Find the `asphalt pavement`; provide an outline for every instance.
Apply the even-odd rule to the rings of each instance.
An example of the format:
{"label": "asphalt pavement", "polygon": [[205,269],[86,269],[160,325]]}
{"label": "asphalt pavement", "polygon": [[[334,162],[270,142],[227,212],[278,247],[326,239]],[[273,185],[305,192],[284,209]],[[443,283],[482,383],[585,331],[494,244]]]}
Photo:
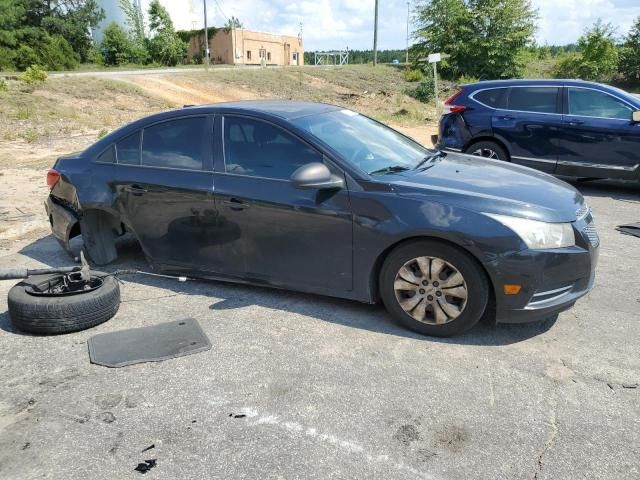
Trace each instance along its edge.
{"label": "asphalt pavement", "polygon": [[[328,298],[217,282],[181,282],[149,277],[123,277],[121,311],[107,323],[85,332],[52,337],[24,335],[14,329],[6,312],[6,294],[14,282],[0,281],[0,476],[3,480],[54,479],[138,479],[137,464],[154,465],[144,478],[155,479],[371,479],[635,479],[640,478],[640,294],[640,239],[613,230],[620,223],[639,222],[640,188],[603,183],[580,186],[593,206],[602,242],[595,290],[554,322],[506,326],[480,325],[463,336],[445,340],[418,336],[393,323],[381,307]],[[196,317],[214,346],[208,351],[162,362],[112,369],[89,364],[86,341],[94,334]],[[69,264],[69,258],[50,235],[31,242],[17,242],[14,251],[0,259],[1,267]],[[120,260],[109,268],[145,268],[144,258],[133,241],[120,244]]]}

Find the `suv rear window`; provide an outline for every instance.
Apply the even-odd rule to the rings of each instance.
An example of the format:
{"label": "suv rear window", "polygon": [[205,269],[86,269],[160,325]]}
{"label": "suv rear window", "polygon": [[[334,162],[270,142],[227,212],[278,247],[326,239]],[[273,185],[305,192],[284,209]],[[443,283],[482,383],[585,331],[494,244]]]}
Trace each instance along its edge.
{"label": "suv rear window", "polygon": [[494,88],[492,89],[482,90],[473,95],[473,99],[480,103],[493,108],[506,108],[506,95],[508,91],[508,88]]}
{"label": "suv rear window", "polygon": [[512,110],[539,113],[558,113],[558,97],[559,87],[535,87],[513,87],[509,96],[508,108]]}

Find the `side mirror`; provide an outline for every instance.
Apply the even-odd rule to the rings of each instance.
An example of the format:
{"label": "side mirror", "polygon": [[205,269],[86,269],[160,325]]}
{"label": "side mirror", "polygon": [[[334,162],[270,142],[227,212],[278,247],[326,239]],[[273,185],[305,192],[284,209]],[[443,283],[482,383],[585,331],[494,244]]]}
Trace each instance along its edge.
{"label": "side mirror", "polygon": [[632,112],[632,121],[635,123],[640,123],[640,110],[639,110]]}
{"label": "side mirror", "polygon": [[339,189],[344,187],[344,180],[336,175],[332,174],[326,165],[318,162],[314,162],[302,166],[293,173],[290,178],[291,183],[297,188],[316,189],[320,190],[327,189]]}

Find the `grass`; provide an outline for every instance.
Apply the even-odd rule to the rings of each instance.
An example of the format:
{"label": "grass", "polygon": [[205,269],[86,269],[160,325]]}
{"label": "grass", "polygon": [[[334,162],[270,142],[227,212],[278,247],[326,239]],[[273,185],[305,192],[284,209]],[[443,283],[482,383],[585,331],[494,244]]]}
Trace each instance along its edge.
{"label": "grass", "polygon": [[291,99],[329,103],[353,109],[383,121],[392,121],[397,124],[411,126],[424,123],[424,118],[434,118],[434,105],[424,104],[405,94],[406,90],[415,87],[416,82],[406,82],[403,70],[389,66],[350,65],[341,67],[297,67],[258,69],[241,68],[222,70],[213,70],[208,73],[191,73],[181,74],[180,78],[188,81],[193,88],[198,86],[213,90],[228,87],[253,92],[259,97]]}
{"label": "grass", "polygon": [[110,130],[124,123],[149,113],[166,108],[166,103],[146,95],[134,86],[115,81],[83,77],[50,78],[44,84],[31,93],[23,91],[19,82],[10,81],[8,91],[0,91],[0,139],[11,141],[22,139],[30,143],[43,142],[52,137],[58,137],[103,130]]}

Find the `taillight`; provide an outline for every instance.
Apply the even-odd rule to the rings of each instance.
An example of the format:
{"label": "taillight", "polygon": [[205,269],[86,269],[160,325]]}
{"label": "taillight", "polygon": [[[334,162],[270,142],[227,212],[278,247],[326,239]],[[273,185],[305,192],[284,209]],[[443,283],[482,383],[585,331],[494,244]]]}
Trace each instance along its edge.
{"label": "taillight", "polygon": [[460,89],[447,99],[444,103],[444,113],[457,113],[464,112],[468,107],[461,105],[455,105],[454,103],[455,99],[463,93],[465,89]]}
{"label": "taillight", "polygon": [[52,189],[59,180],[60,178],[60,173],[54,169],[50,169],[47,173],[47,179],[46,177],[48,188]]}

